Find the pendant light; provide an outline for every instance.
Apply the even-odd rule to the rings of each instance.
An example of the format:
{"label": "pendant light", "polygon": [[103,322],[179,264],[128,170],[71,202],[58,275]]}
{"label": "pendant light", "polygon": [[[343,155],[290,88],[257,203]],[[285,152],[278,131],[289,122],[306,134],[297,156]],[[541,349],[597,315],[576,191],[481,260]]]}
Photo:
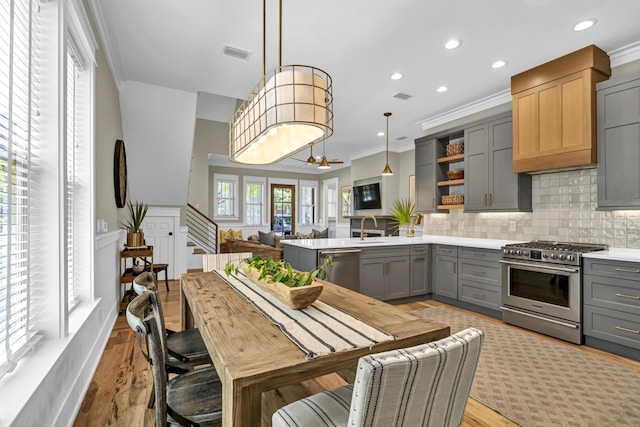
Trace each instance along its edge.
{"label": "pendant light", "polygon": [[263,1],[263,77],[236,111],[230,123],[229,159],[233,161],[248,164],[271,164],[284,158],[333,134],[333,112],[332,79],[326,72],[315,67],[303,65],[282,65],[282,0],[279,1],[279,66],[266,73],[266,0]]}
{"label": "pendant light", "polygon": [[318,169],[330,169],[331,166],[330,165],[326,157],[325,148],[326,139],[324,140],[323,141],[323,154],[322,159],[318,167]]}
{"label": "pendant light", "polygon": [[385,116],[387,120],[386,127],[386,165],[381,175],[384,176],[389,176],[393,175],[393,173],[389,165],[389,155],[388,140],[389,126],[388,127],[389,120],[389,116],[393,115],[392,114],[391,112],[385,112],[384,115]]}

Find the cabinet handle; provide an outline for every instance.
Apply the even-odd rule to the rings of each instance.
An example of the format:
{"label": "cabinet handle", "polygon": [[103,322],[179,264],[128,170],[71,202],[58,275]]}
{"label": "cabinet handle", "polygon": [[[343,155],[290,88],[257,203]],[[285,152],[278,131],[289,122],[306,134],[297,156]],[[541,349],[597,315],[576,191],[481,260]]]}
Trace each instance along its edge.
{"label": "cabinet handle", "polygon": [[484,294],[475,292],[471,294],[476,297],[484,298],[487,296]]}
{"label": "cabinet handle", "polygon": [[486,272],[481,270],[472,270],[473,273],[482,274],[486,274]]}
{"label": "cabinet handle", "polygon": [[435,208],[435,198],[432,198],[432,208]]}
{"label": "cabinet handle", "polygon": [[615,326],[615,329],[619,330],[636,334],[640,334],[640,330],[635,330],[619,326]]}
{"label": "cabinet handle", "polygon": [[487,255],[484,253],[474,253],[474,257],[484,257]]}
{"label": "cabinet handle", "polygon": [[457,272],[457,262],[454,262],[453,265],[453,273],[456,274]]}
{"label": "cabinet handle", "polygon": [[451,249],[443,248],[440,249],[441,251],[442,252],[450,253],[451,251]]}
{"label": "cabinet handle", "polygon": [[484,206],[487,206],[487,195],[485,192],[484,197]]}
{"label": "cabinet handle", "polygon": [[492,206],[492,193],[489,193],[489,206]]}
{"label": "cabinet handle", "polygon": [[636,300],[640,300],[640,296],[635,296],[622,294],[620,293],[619,293],[614,294],[618,297],[626,298]]}
{"label": "cabinet handle", "polygon": [[636,273],[640,273],[640,270],[627,269],[623,268],[616,268],[616,271],[621,272]]}

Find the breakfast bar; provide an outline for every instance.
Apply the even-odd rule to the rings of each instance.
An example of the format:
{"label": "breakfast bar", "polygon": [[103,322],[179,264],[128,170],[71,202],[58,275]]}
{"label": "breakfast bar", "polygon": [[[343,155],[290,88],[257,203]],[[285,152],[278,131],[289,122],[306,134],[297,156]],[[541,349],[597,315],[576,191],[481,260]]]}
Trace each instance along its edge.
{"label": "breakfast bar", "polygon": [[181,310],[183,327],[199,327],[222,383],[223,393],[223,427],[260,425],[262,392],[347,369],[355,369],[358,359],[364,355],[413,346],[443,338],[450,334],[449,326],[435,321],[418,317],[385,303],[325,281],[321,282],[324,288],[319,300],[395,337],[394,340],[380,342],[374,345],[310,358],[259,311],[231,287],[215,272],[183,274],[181,278]]}

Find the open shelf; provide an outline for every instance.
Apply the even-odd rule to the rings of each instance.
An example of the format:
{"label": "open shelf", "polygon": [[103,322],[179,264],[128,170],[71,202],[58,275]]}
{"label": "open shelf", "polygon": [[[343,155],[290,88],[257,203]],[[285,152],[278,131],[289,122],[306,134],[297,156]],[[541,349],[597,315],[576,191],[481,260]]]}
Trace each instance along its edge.
{"label": "open shelf", "polygon": [[438,163],[449,163],[461,161],[465,161],[464,160],[465,153],[455,155],[446,157],[442,157],[438,159],[437,160]]}
{"label": "open shelf", "polygon": [[440,181],[436,184],[439,186],[446,186],[459,185],[463,185],[464,183],[464,179],[458,179],[456,180]]}
{"label": "open shelf", "polygon": [[460,204],[458,205],[438,205],[438,209],[444,210],[459,209],[464,209],[464,204]]}

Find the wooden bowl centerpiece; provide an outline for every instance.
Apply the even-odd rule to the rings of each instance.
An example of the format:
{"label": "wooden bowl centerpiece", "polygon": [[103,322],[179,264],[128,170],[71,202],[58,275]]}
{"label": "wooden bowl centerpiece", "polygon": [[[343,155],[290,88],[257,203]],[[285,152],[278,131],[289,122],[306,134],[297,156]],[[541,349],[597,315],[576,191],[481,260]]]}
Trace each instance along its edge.
{"label": "wooden bowl centerpiece", "polygon": [[[325,267],[331,265],[331,258],[322,266],[310,272],[301,272],[292,268],[290,264],[280,261],[274,261],[271,257],[265,260],[258,256],[243,261],[240,265],[240,270],[256,284],[292,309],[299,309],[307,307],[317,300],[322,291],[323,286],[315,277],[324,277]],[[229,268],[233,272],[233,266]]]}

